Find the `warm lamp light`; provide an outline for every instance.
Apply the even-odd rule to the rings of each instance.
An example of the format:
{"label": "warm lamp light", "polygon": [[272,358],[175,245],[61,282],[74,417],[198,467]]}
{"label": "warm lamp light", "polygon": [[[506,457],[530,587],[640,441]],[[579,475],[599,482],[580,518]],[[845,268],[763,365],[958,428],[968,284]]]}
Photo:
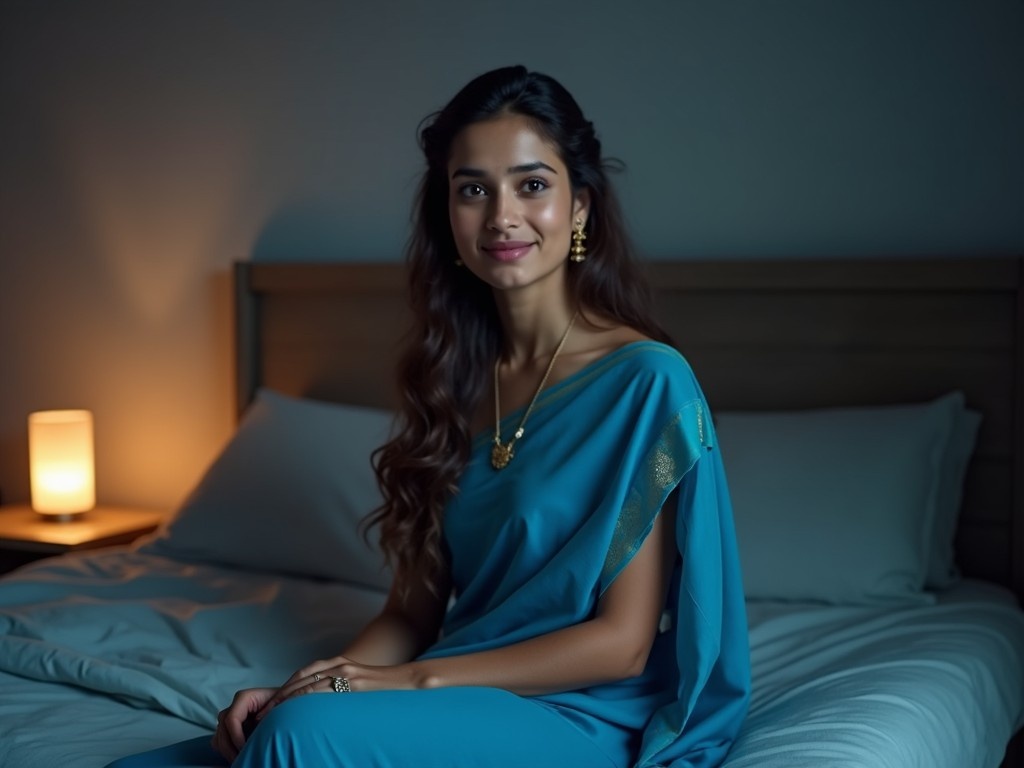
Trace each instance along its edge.
{"label": "warm lamp light", "polygon": [[75,515],[91,510],[95,505],[94,459],[93,448],[93,421],[91,412],[84,410],[36,411],[28,416],[31,487],[31,505],[36,512],[62,520],[69,520]]}

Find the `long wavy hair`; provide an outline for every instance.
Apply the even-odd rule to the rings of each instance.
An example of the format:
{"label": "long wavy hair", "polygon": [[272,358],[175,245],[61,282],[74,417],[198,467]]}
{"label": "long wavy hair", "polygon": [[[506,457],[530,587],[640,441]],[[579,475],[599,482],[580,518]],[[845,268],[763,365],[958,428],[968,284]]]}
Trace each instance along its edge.
{"label": "long wavy hair", "polygon": [[672,342],[650,314],[649,288],[635,258],[607,172],[619,164],[604,160],[596,133],[569,92],[553,78],[516,66],[490,71],[467,83],[442,110],[426,118],[420,126],[420,145],[428,163],[414,205],[414,229],[406,250],[409,300],[413,321],[398,368],[399,409],[397,435],[374,454],[374,467],[384,502],[366,521],[380,527],[380,543],[398,578],[422,577],[434,591],[448,564],[442,536],[443,511],[469,459],[471,448],[470,419],[489,390],[490,371],[504,343],[492,288],[460,266],[449,219],[448,164],[453,140],[465,126],[509,114],[526,117],[540,136],[551,143],[568,169],[573,194],[588,189],[591,202],[586,226],[587,260],[568,264],[569,294],[579,308],[631,327],[657,340]]}

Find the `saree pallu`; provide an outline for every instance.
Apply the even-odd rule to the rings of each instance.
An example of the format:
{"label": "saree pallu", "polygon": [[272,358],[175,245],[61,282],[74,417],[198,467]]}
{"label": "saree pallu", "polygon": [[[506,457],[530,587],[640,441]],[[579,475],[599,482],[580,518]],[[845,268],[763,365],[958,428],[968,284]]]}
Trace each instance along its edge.
{"label": "saree pallu", "polygon": [[[731,507],[710,414],[695,377],[680,353],[657,342],[630,343],[544,391],[538,400],[510,465],[498,471],[489,464],[493,435],[479,434],[457,492],[446,510],[444,530],[455,594],[439,640],[422,658],[441,657],[491,649],[568,627],[593,617],[599,600],[639,549],[667,499],[676,489],[675,534],[679,555],[662,627],[643,674],[633,679],[534,698],[573,723],[610,753],[628,750],[630,757],[620,763],[642,767],[709,768],[722,762],[746,714],[750,685],[746,619]],[[502,435],[514,432],[523,413],[511,412],[501,423]]]}

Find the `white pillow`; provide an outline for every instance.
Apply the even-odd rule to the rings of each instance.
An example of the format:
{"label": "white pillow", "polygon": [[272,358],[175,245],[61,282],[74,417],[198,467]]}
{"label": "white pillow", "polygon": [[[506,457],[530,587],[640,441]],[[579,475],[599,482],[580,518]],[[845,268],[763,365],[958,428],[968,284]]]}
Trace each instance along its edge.
{"label": "white pillow", "polygon": [[959,582],[960,574],[954,560],[954,540],[963,494],[963,486],[969,461],[973,452],[982,417],[978,412],[964,408],[956,412],[952,435],[944,458],[940,490],[934,525],[925,584],[927,588],[947,588]]}
{"label": "white pillow", "polygon": [[906,604],[931,602],[934,598],[923,590],[928,569],[944,464],[957,415],[963,411],[963,394],[953,393],[926,404],[763,413],[719,412],[716,425],[733,503],[746,594],[749,599],[812,601],[840,604]]}
{"label": "white pillow", "polygon": [[370,461],[371,451],[387,440],[393,415],[383,411],[294,398],[262,388],[244,416],[236,432],[165,529],[142,546],[142,550],[176,558],[349,582],[385,590],[392,579],[377,548],[366,543],[359,528],[360,521],[382,502]]}

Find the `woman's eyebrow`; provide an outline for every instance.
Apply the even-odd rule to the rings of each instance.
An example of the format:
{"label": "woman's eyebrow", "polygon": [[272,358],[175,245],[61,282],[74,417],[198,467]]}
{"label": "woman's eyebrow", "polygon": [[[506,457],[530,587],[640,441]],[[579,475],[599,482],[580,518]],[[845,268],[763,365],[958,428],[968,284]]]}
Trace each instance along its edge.
{"label": "woman's eyebrow", "polygon": [[[507,174],[512,174],[527,173],[539,170],[544,169],[556,175],[559,173],[556,170],[547,164],[540,161],[533,162],[509,167],[506,171]],[[478,169],[466,167],[461,167],[452,172],[451,179],[461,176],[473,178],[482,178],[486,177],[486,173]]]}
{"label": "woman's eyebrow", "polygon": [[549,171],[557,175],[557,171],[553,168],[545,163],[538,161],[535,162],[514,166],[507,169],[507,173],[512,174],[533,172],[537,170],[544,169]]}

